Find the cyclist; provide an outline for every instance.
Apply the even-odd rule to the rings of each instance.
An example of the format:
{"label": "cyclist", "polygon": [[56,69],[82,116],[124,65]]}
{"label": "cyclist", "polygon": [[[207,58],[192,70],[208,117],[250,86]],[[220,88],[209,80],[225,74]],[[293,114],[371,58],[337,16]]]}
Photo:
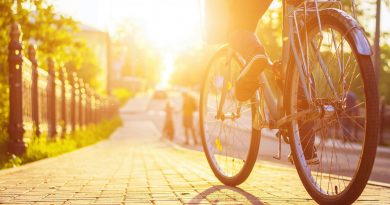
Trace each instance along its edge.
{"label": "cyclist", "polygon": [[[255,34],[258,21],[267,10],[272,2],[272,0],[230,0],[208,1],[206,0],[206,15],[214,16],[219,15],[221,9],[226,9],[221,13],[225,13],[225,19],[218,18],[223,21],[228,20],[227,34],[224,40],[245,59],[245,64],[236,81],[235,96],[240,101],[245,101],[251,98],[256,90],[259,86],[259,75],[264,69],[272,68],[275,73],[279,73],[277,66],[272,64],[262,44]],[[309,164],[318,164],[319,160],[316,154],[314,146],[314,133],[312,129],[314,123],[306,123],[300,130],[302,136],[309,136],[300,141],[303,143],[305,158]],[[299,4],[302,0],[289,0],[289,3]],[[292,160],[291,155],[290,155],[288,160]],[[214,26],[220,22],[214,22]],[[212,14],[213,10],[217,13]]]}

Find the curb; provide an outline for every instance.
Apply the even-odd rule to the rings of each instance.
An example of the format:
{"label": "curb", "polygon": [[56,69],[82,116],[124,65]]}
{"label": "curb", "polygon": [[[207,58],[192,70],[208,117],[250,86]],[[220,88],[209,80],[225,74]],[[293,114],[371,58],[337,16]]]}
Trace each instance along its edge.
{"label": "curb", "polygon": [[27,169],[33,168],[37,166],[38,166],[58,160],[60,158],[62,158],[74,153],[80,151],[84,150],[89,149],[94,146],[104,142],[107,140],[103,140],[93,144],[71,151],[71,152],[64,153],[53,157],[40,159],[41,160],[34,161],[26,164],[22,164],[22,165],[17,167],[9,168],[2,170],[0,170],[0,175],[6,175],[14,173],[23,171]]}
{"label": "curb", "polygon": [[[272,169],[285,170],[294,171],[295,174],[296,170],[296,169],[288,167],[282,165],[267,161],[261,160],[257,160],[255,164],[255,166],[271,168]],[[164,140],[165,143],[170,144],[173,148],[178,150],[181,151],[188,151],[195,152],[199,153],[199,151],[194,150],[183,147],[180,145],[175,143],[168,140]],[[390,183],[379,182],[375,181],[370,181],[370,179],[367,183],[367,185],[375,186],[379,187],[390,188]]]}
{"label": "curb", "polygon": [[[384,146],[378,145],[376,155],[376,157],[389,158],[390,160],[390,148]],[[268,133],[265,133],[264,135],[263,133],[261,137],[265,137],[269,139],[277,141],[277,138]]]}

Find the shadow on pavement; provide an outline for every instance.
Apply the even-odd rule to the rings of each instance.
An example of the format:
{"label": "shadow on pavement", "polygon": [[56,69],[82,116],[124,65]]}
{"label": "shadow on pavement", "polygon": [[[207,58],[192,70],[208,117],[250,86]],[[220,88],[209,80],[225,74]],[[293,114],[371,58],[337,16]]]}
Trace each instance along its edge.
{"label": "shadow on pavement", "polygon": [[233,201],[235,199],[243,199],[243,197],[247,199],[250,204],[257,205],[263,205],[264,203],[260,201],[257,197],[237,187],[233,187],[222,185],[216,185],[218,186],[213,186],[207,189],[200,193],[189,201],[189,204],[201,204],[205,202],[206,198],[213,204],[224,203]]}

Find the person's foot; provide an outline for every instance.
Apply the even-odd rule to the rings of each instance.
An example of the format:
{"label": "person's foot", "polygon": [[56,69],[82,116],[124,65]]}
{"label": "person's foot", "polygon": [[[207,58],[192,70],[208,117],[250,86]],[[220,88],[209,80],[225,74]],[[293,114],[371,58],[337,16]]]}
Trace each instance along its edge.
{"label": "person's foot", "polygon": [[[319,159],[315,150],[309,157],[309,154],[305,154],[306,163],[309,165],[315,165],[319,164]],[[294,161],[293,163],[293,157],[291,152],[288,156],[288,161],[292,163],[293,165]]]}
{"label": "person's foot", "polygon": [[261,72],[266,68],[270,66],[268,62],[268,60],[265,55],[264,55],[258,54],[260,55],[253,56],[252,60],[243,68],[238,77],[236,81],[236,85],[235,94],[236,98],[240,101],[245,101],[250,99],[253,95],[255,91],[259,88],[260,84],[259,77]]}
{"label": "person's foot", "polygon": [[263,47],[257,37],[253,32],[245,31],[237,31],[230,36],[229,41],[231,47],[241,55],[245,61],[245,66],[241,71],[236,81],[235,95],[238,101],[245,101],[251,98],[254,93],[259,86],[259,77],[261,72],[269,66],[271,65]]}
{"label": "person's foot", "polygon": [[315,151],[312,156],[310,158],[306,158],[305,156],[306,161],[308,165],[315,165],[319,164],[319,159]]}

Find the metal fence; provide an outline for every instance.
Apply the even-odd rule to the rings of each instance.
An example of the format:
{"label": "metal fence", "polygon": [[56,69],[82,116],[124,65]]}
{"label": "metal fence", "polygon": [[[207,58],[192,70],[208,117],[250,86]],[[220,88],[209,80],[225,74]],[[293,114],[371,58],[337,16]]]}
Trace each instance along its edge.
{"label": "metal fence", "polygon": [[47,71],[39,67],[36,58],[36,49],[35,45],[30,45],[28,49],[28,57],[24,57],[22,47],[20,26],[14,22],[11,27],[8,59],[9,69],[9,83],[10,119],[9,124],[10,152],[17,154],[21,154],[25,152],[24,135],[25,131],[33,132],[33,136],[38,136],[44,132],[48,134],[48,138],[52,139],[83,128],[91,124],[95,124],[100,122],[104,119],[109,119],[115,116],[117,113],[119,103],[115,98],[99,95],[79,78],[76,73],[68,73],[64,68],[56,67],[55,62],[49,58]]}

